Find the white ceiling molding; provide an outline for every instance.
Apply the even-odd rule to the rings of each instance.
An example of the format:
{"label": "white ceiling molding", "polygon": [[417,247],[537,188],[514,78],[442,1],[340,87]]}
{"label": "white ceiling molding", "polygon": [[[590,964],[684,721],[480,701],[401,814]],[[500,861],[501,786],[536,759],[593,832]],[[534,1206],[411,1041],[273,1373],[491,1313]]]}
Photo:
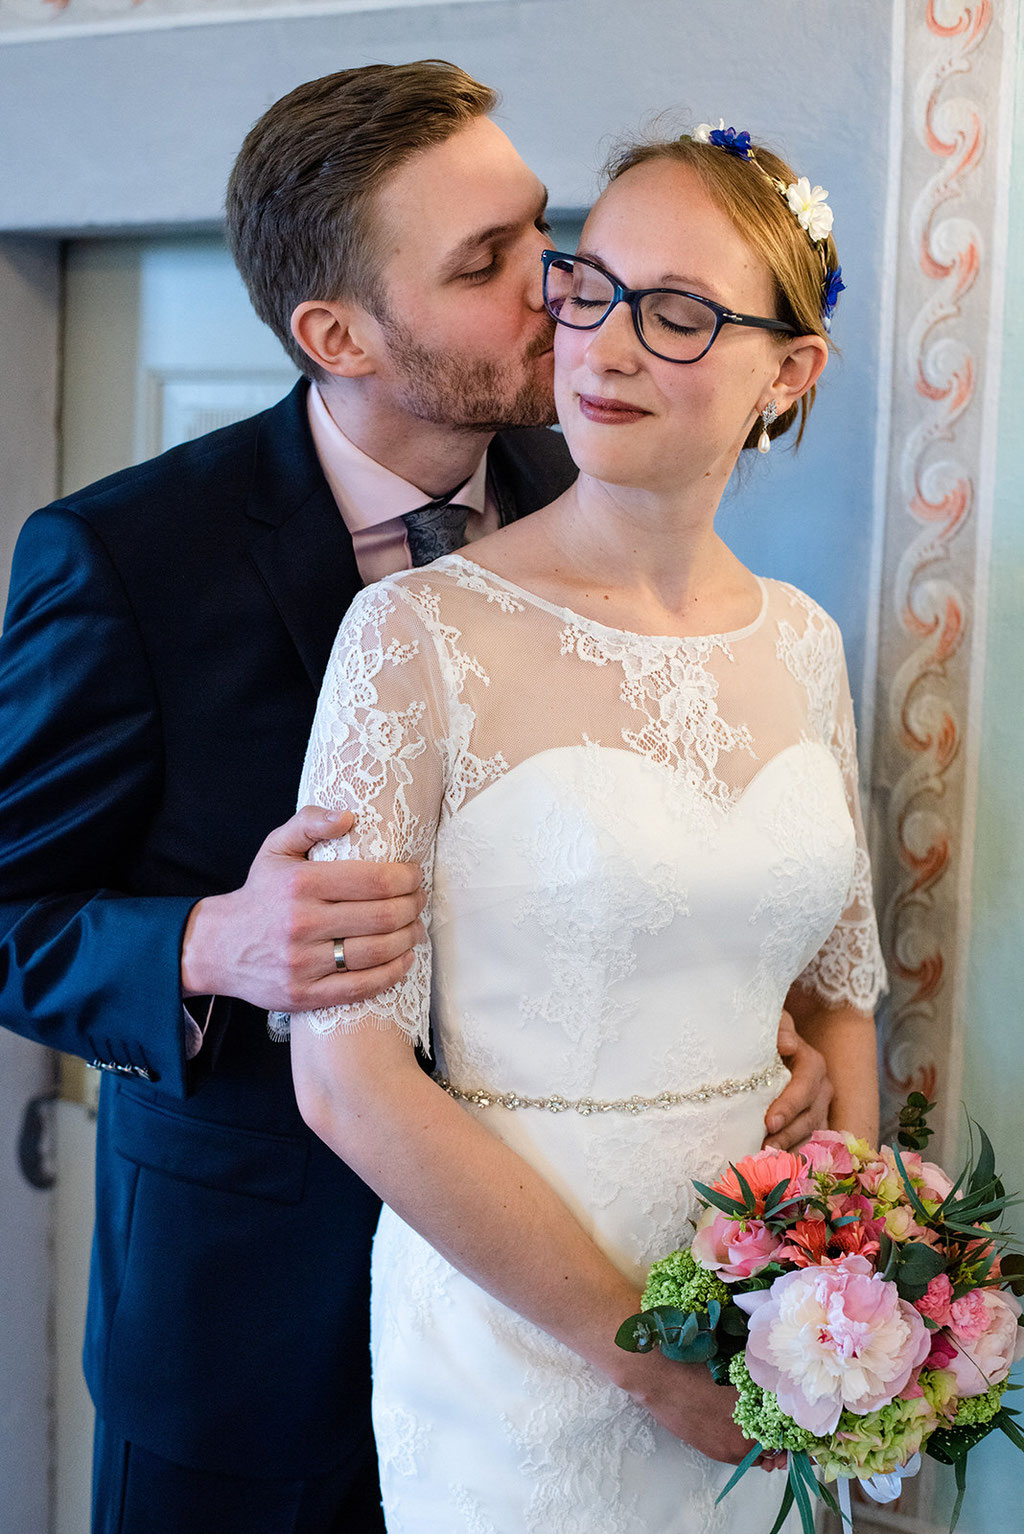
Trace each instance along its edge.
{"label": "white ceiling molding", "polygon": [[[39,41],[181,27],[193,27],[259,20],[288,20],[382,10],[401,10],[436,5],[438,0],[0,0],[0,44]],[[443,0],[445,4],[488,4],[490,0]]]}

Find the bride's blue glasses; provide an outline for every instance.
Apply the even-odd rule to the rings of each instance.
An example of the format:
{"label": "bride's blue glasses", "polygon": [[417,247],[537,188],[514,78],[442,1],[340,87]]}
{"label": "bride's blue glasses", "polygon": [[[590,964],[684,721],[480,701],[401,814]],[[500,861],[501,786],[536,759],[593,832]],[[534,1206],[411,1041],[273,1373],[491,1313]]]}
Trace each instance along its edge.
{"label": "bride's blue glasses", "polygon": [[797,329],[787,322],[737,313],[700,295],[669,288],[629,289],[591,259],[546,249],[543,253],[543,298],[546,309],[557,323],[579,330],[596,330],[620,301],[629,304],[636,334],[644,348],[661,359],[684,364],[696,362],[706,355],[724,325],[730,324],[796,335]]}

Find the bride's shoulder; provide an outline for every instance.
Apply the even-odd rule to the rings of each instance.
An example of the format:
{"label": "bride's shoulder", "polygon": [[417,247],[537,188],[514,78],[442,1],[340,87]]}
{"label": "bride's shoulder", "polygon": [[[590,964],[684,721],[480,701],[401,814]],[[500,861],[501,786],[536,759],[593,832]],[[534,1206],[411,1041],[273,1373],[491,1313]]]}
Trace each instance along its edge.
{"label": "bride's shoulder", "polygon": [[778,620],[803,630],[810,629],[838,636],[839,628],[835,620],[816,599],[792,583],[772,578],[761,578],[768,595],[768,606]]}

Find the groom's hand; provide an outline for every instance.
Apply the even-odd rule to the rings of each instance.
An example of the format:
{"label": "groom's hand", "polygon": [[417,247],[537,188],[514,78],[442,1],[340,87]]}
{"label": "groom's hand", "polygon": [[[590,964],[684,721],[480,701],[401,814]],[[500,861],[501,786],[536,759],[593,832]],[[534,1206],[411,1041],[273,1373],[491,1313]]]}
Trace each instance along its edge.
{"label": "groom's hand", "polygon": [[778,1050],[791,1072],[791,1080],[782,1092],[770,1105],[765,1116],[767,1133],[764,1142],[780,1149],[791,1149],[799,1145],[816,1130],[827,1126],[827,1117],[833,1091],[823,1056],[798,1034],[791,1014],[783,1010],[778,1033]]}
{"label": "groom's hand", "polygon": [[[419,917],[425,903],[420,866],[353,861],[309,862],[306,854],[318,842],[346,835],[354,824],[352,814],[307,806],[268,835],[254,860],[242,889],[200,900],[190,913],[184,936],[181,965],[183,995],[223,995],[241,998],[267,1010],[292,1012],[365,1000],[398,981],[411,966],[413,946],[425,937]],[[343,939],[345,970],[336,969],[334,944]]]}

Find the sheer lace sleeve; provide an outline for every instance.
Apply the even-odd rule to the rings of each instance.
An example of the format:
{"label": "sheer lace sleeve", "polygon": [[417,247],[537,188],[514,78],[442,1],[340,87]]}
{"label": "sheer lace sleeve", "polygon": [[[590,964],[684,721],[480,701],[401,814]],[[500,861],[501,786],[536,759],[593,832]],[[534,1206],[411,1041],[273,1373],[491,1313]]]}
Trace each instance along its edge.
{"label": "sheer lace sleeve", "polygon": [[[310,856],[317,860],[417,861],[421,864],[428,896],[431,888],[435,839],[444,790],[448,712],[438,651],[412,599],[399,583],[384,581],[360,591],[342,624],[325,674],[303,770],[298,803],[351,809],[356,819],[350,836],[316,846]],[[296,1021],[320,1033],[351,1031],[364,1026],[397,1027],[413,1042],[426,1043],[429,1029],[431,951],[429,941],[414,949],[414,963],[402,981],[368,1001],[296,1014]],[[286,1036],[288,1020],[275,1016],[270,1022],[276,1037]],[[421,918],[429,926],[430,904]]]}
{"label": "sheer lace sleeve", "polygon": [[854,714],[839,630],[828,620],[836,638],[821,701],[826,739],[842,771],[847,800],[856,833],[856,851],[853,876],[844,912],[821,948],[797,980],[798,986],[815,992],[829,1005],[850,1004],[867,1013],[872,1013],[887,983],[872,895],[871,871],[860,805]]}

